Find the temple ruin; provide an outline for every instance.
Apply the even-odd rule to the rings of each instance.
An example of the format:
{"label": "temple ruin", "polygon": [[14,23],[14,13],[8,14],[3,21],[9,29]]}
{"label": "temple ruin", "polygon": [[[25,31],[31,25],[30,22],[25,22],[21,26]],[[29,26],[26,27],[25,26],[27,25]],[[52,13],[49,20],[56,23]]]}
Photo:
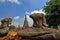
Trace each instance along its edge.
{"label": "temple ruin", "polygon": [[22,30],[22,27],[19,25],[18,24],[17,31],[18,32]]}
{"label": "temple ruin", "polygon": [[26,15],[25,15],[24,26],[23,24],[23,29],[25,29],[29,27]]}
{"label": "temple ruin", "polygon": [[40,13],[35,13],[31,15],[30,14],[30,18],[34,19],[33,20],[33,27],[39,27],[46,26],[46,20],[44,14]]}
{"label": "temple ruin", "polygon": [[8,27],[9,25],[10,24],[11,24],[12,19],[10,18],[5,18],[1,20],[1,27]]}
{"label": "temple ruin", "polygon": [[9,30],[8,25],[9,27],[9,23],[10,25],[12,20],[11,18],[5,18],[1,20],[0,32],[0,37],[3,37],[7,35]]}

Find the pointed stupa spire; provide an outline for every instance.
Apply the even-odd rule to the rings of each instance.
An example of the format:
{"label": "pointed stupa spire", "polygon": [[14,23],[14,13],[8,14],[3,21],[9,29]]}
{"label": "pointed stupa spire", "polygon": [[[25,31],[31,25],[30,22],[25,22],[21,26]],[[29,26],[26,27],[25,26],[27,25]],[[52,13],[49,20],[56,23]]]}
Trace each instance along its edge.
{"label": "pointed stupa spire", "polygon": [[22,30],[21,26],[19,25],[18,24],[17,31],[17,32]]}
{"label": "pointed stupa spire", "polygon": [[23,28],[25,29],[29,27],[26,15],[25,16]]}

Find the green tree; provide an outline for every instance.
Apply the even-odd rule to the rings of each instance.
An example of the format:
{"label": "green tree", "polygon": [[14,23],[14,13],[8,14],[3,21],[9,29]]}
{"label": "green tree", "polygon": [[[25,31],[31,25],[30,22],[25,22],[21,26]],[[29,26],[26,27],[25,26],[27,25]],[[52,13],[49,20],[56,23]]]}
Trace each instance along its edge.
{"label": "green tree", "polygon": [[16,28],[16,27],[12,25],[10,26],[9,27],[10,30],[15,30]]}
{"label": "green tree", "polygon": [[57,28],[58,25],[60,25],[60,0],[49,0],[51,1],[47,2],[45,7],[44,8],[44,9],[46,13],[47,23],[49,26],[54,26],[52,27]]}

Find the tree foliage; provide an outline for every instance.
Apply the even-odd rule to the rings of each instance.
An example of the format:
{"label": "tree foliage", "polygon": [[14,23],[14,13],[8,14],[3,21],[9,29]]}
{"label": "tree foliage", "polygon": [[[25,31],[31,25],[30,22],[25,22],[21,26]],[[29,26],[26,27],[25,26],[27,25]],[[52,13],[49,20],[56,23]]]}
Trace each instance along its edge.
{"label": "tree foliage", "polygon": [[12,30],[16,29],[16,27],[12,25],[8,27],[10,28],[8,29]]}
{"label": "tree foliage", "polygon": [[44,8],[45,12],[46,12],[47,24],[49,24],[49,26],[54,26],[54,28],[57,28],[58,25],[60,25],[60,0],[49,0],[51,1],[47,2],[45,7]]}

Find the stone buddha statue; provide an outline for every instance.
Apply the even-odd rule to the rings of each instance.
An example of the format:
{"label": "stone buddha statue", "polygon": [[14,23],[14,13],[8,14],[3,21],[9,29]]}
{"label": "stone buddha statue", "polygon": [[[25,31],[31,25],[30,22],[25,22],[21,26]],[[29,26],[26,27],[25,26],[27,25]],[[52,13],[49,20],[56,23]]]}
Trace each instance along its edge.
{"label": "stone buddha statue", "polygon": [[6,35],[7,35],[7,34],[9,30],[8,25],[9,27],[9,23],[10,25],[12,20],[11,18],[5,18],[1,20],[0,32],[0,37],[2,37]]}
{"label": "stone buddha statue", "polygon": [[33,27],[39,27],[46,26],[46,19],[44,14],[40,13],[33,13],[35,14],[31,14],[30,17],[31,18],[33,19]]}

